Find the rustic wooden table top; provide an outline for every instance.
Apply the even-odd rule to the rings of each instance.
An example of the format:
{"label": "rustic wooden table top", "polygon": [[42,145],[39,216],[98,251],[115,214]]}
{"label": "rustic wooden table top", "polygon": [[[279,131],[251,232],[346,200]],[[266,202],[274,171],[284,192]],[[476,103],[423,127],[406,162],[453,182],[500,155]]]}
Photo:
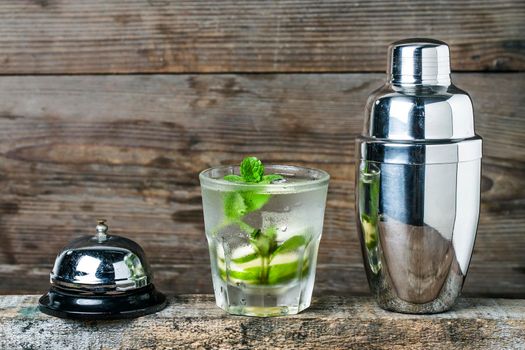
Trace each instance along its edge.
{"label": "rustic wooden table top", "polygon": [[170,298],[169,306],[159,313],[132,320],[84,322],[58,319],[39,313],[37,306],[38,295],[0,296],[0,349],[113,349],[232,348],[281,348],[285,349],[300,348],[329,349],[333,348],[386,349],[408,348],[486,349],[525,349],[525,299],[460,299],[452,311],[435,315],[410,315],[387,312],[377,307],[370,297],[324,297],[314,300],[312,307],[299,315],[273,318],[258,318],[231,316],[216,307],[212,295],[184,295]]}

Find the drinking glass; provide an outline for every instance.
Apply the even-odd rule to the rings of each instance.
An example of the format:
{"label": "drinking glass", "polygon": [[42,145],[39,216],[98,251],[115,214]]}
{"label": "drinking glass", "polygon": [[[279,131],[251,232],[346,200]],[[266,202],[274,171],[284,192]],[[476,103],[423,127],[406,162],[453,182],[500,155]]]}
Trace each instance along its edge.
{"label": "drinking glass", "polygon": [[329,176],[325,171],[296,166],[270,165],[265,168],[268,173],[278,174],[283,177],[268,184],[256,184],[232,182],[223,179],[225,175],[239,175],[239,166],[221,166],[202,171],[199,176],[201,185],[206,236],[208,241],[214,290],[217,306],[232,314],[254,316],[271,316],[295,314],[309,307],[314,283],[317,254],[322,231]]}

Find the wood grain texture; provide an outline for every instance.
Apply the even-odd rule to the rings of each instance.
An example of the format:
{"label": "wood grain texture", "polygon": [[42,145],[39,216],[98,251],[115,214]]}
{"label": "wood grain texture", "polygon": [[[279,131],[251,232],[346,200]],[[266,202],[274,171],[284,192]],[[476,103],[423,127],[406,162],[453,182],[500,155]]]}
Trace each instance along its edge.
{"label": "wood grain texture", "polygon": [[[367,289],[355,227],[353,202],[354,160],[354,140],[361,130],[364,105],[369,93],[382,82],[383,74],[317,74],[277,75],[255,74],[250,75],[176,75],[0,77],[0,293],[39,293],[47,288],[48,274],[56,254],[70,239],[93,232],[96,217],[106,216],[113,233],[127,236],[143,246],[153,266],[160,289],[170,293],[207,293],[212,292],[206,241],[204,237],[198,171],[213,165],[238,163],[243,156],[254,153],[266,162],[304,165],[326,169],[331,175],[324,231],[320,249],[316,294],[367,293]],[[484,137],[481,219],[469,276],[464,289],[467,294],[525,297],[525,104],[522,96],[525,86],[525,74],[455,74],[456,84],[470,92],[475,103],[477,132]]]}
{"label": "wood grain texture", "polygon": [[384,71],[386,64],[386,48],[390,42],[409,37],[433,37],[448,42],[452,48],[452,69],[464,71],[497,70],[525,70],[525,2],[518,0],[495,1],[491,0],[390,1],[380,0],[369,1],[345,0],[224,1],[110,0],[69,1],[65,0],[5,0],[0,3],[0,74],[41,74],[179,72],[187,73],[206,72],[335,72]]}
{"label": "wood grain texture", "polygon": [[522,349],[525,342],[525,300],[487,299],[461,299],[451,312],[429,316],[404,315],[383,311],[369,298],[357,298],[325,297],[314,300],[312,307],[298,315],[273,318],[253,318],[228,315],[214,304],[213,297],[208,295],[185,295],[171,298],[167,308],[157,314],[147,316],[134,320],[85,322],[64,320],[44,315],[37,310],[37,296],[0,296],[0,347],[7,349],[177,349],[199,348],[206,349],[405,349]]}

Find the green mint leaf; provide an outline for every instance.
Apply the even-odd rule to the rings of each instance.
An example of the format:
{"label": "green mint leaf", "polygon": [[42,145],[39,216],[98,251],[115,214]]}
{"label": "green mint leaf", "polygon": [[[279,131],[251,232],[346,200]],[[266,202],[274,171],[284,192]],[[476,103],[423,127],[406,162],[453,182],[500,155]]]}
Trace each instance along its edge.
{"label": "green mint leaf", "polygon": [[255,229],[257,230],[253,230],[250,234],[250,239],[253,240],[257,240],[261,234],[261,230],[259,229]]}
{"label": "green mint leaf", "polygon": [[246,213],[256,211],[262,208],[269,200],[271,196],[270,194],[259,193],[250,191],[247,191],[238,193],[243,197],[246,209]]}
{"label": "green mint leaf", "polygon": [[238,220],[247,213],[247,207],[243,197],[240,193],[236,192],[229,192],[225,194],[224,203],[224,213],[226,217],[230,220],[234,221]]}
{"label": "green mint leaf", "polygon": [[264,233],[265,236],[269,243],[268,256],[272,253],[277,249],[278,245],[276,240],[277,234],[277,229],[274,227],[269,227]]}
{"label": "green mint leaf", "polygon": [[285,178],[281,175],[277,174],[271,174],[267,175],[264,175],[261,181],[262,184],[270,184],[275,181],[284,179]]}
{"label": "green mint leaf", "polygon": [[237,220],[235,220],[234,223],[236,223],[241,229],[242,230],[246,233],[251,234],[255,231],[257,230],[253,228],[253,227],[244,222],[239,219]]}
{"label": "green mint leaf", "polygon": [[272,258],[277,255],[295,251],[302,246],[306,246],[307,240],[303,235],[297,235],[291,237],[285,241],[280,245],[277,248],[272,254]]}
{"label": "green mint leaf", "polygon": [[[256,211],[262,208],[269,200],[271,196],[270,194],[259,193],[255,191],[235,191],[226,194],[224,198],[224,211],[227,219],[226,223],[236,222],[242,224],[241,218],[248,213]],[[263,179],[264,167],[260,161],[255,157],[246,157],[241,164],[241,176],[233,174],[225,175],[224,179],[228,181],[239,183],[251,182],[252,183],[260,183]],[[265,181],[272,181],[281,175],[267,175]],[[250,232],[252,231],[241,227],[245,231]]]}
{"label": "green mint leaf", "polygon": [[240,173],[245,182],[257,183],[261,181],[263,177],[264,173],[264,167],[261,161],[255,157],[247,157],[243,159],[243,160],[240,166]]}
{"label": "green mint leaf", "polygon": [[229,192],[225,194],[224,201],[224,212],[226,217],[231,221],[236,221],[240,220],[243,216],[251,212],[256,211],[260,209],[267,203],[271,196],[272,195],[266,194],[262,194],[254,192],[248,191],[243,192]]}
{"label": "green mint leaf", "polygon": [[243,178],[241,176],[237,175],[230,174],[232,175],[225,175],[223,179],[232,182],[244,182]]}
{"label": "green mint leaf", "polygon": [[272,227],[265,231],[257,230],[251,235],[250,240],[251,243],[255,249],[259,253],[261,257],[268,257],[271,253],[275,249],[277,245],[276,240],[277,230]]}

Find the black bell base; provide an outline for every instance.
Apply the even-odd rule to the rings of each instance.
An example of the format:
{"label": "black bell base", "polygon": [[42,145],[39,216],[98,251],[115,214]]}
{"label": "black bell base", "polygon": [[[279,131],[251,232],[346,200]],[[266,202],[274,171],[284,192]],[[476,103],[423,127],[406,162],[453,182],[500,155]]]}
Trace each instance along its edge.
{"label": "black bell base", "polygon": [[161,293],[157,291],[153,285],[150,285],[124,294],[114,295],[97,295],[95,294],[85,295],[53,287],[44,295],[39,300],[39,307],[40,311],[46,314],[57,317],[70,319],[91,320],[104,320],[125,319],[134,318],[160,311],[167,305],[166,297]]}

